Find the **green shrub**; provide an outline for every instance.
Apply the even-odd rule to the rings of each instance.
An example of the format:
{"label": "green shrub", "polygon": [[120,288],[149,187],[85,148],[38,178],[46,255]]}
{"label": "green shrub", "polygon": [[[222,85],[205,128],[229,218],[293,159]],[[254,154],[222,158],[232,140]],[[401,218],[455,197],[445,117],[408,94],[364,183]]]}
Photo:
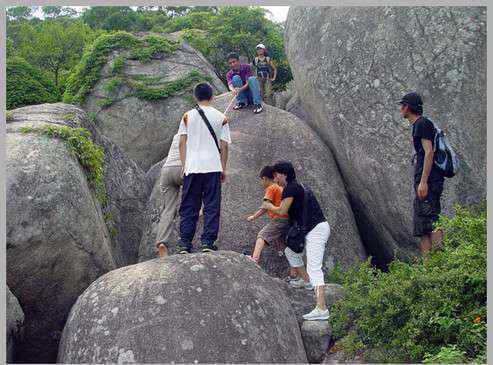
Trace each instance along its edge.
{"label": "green shrub", "polygon": [[60,100],[60,96],[56,90],[54,85],[42,70],[36,68],[20,57],[7,58],[6,71],[6,106],[8,110],[29,105],[55,102]]}
{"label": "green shrub", "polygon": [[111,98],[103,98],[96,101],[96,105],[100,107],[100,108],[104,108],[109,106],[113,104],[114,100]]}
{"label": "green shrub", "polygon": [[130,83],[134,90],[133,95],[139,98],[147,100],[158,100],[179,94],[191,90],[194,85],[200,82],[205,81],[212,82],[212,78],[208,75],[204,75],[194,69],[184,77],[168,83],[162,87],[158,88],[153,88],[149,87],[143,82],[136,82]]}
{"label": "green shrub", "polygon": [[13,112],[11,111],[6,111],[5,113],[5,117],[6,121],[12,121],[14,119],[13,114]]}
{"label": "green shrub", "polygon": [[486,357],[486,210],[484,205],[473,210],[457,207],[454,218],[441,217],[437,225],[446,231],[443,250],[431,251],[428,260],[417,259],[413,264],[395,261],[390,264],[388,272],[382,272],[370,266],[370,259],[358,268],[349,269],[344,275],[345,298],[332,307],[330,320],[334,333],[345,352],[351,355],[362,353],[367,362],[420,362],[424,360],[432,362],[448,359],[455,361],[473,361]]}
{"label": "green shrub", "polygon": [[113,75],[119,74],[122,72],[125,62],[126,58],[122,55],[118,55],[113,61],[111,65],[111,70]]}
{"label": "green shrub", "polygon": [[[117,50],[128,50],[130,53],[129,57],[145,62],[156,56],[163,54],[171,54],[175,52],[179,44],[171,41],[164,37],[152,35],[140,38],[129,33],[121,31],[102,35],[96,39],[92,45],[85,51],[80,62],[74,69],[68,78],[63,99],[65,103],[82,104],[85,100],[86,96],[100,77],[100,73],[111,52]],[[113,61],[111,69],[113,74],[121,72],[125,61],[126,55],[121,55],[120,60],[118,57]]]}
{"label": "green shrub", "polygon": [[49,125],[43,125],[40,129],[41,134],[54,138],[60,138],[66,142],[69,152],[77,158],[85,173],[90,186],[94,189],[96,197],[101,203],[104,208],[108,204],[108,199],[103,179],[103,172],[104,152],[103,148],[97,145],[90,140],[91,133],[87,130],[83,128],[72,128],[67,126]]}
{"label": "green shrub", "polygon": [[123,82],[121,78],[120,78],[117,77],[110,80],[105,84],[104,89],[107,93],[111,93],[117,89],[122,83]]}

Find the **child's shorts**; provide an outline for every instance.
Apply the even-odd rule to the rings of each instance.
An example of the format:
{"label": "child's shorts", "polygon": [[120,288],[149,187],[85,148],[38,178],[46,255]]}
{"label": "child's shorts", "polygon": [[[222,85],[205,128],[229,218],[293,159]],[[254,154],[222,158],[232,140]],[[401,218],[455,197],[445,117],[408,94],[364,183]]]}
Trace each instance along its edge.
{"label": "child's shorts", "polygon": [[263,239],[266,243],[270,244],[274,244],[278,250],[282,249],[284,245],[286,235],[289,228],[289,220],[273,219],[259,231],[257,238]]}

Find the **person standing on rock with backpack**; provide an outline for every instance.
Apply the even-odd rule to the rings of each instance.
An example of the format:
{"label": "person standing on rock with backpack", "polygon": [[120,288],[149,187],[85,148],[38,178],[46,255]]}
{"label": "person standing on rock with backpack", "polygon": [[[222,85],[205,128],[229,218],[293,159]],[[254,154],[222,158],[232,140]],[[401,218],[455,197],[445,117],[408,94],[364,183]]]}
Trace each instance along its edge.
{"label": "person standing on rock with backpack", "polygon": [[203,202],[204,208],[204,229],[201,238],[201,252],[217,251],[216,242],[218,234],[220,219],[221,193],[221,184],[225,182],[228,157],[228,146],[231,142],[228,120],[225,115],[210,105],[213,98],[213,91],[210,85],[206,83],[200,83],[194,87],[194,96],[198,104],[195,108],[185,113],[182,118],[178,132],[180,136],[179,148],[181,161],[183,168],[183,186],[180,213],[180,236],[179,253],[192,253],[192,241],[194,237],[200,208]]}
{"label": "person standing on rock with backpack", "polygon": [[257,114],[263,110],[259,81],[253,74],[250,65],[246,64],[240,64],[239,57],[235,52],[228,55],[228,63],[231,69],[226,73],[227,83],[229,88],[233,93],[236,98],[237,104],[232,108],[235,110],[244,109],[251,101],[253,104],[253,112]]}
{"label": "person standing on rock with backpack", "polygon": [[271,102],[272,88],[272,82],[274,82],[277,74],[277,70],[272,59],[268,56],[268,52],[264,44],[258,44],[256,47],[257,56],[254,59],[253,64],[256,69],[258,79],[260,84],[260,88],[261,96],[264,102]]}
{"label": "person standing on rock with backpack", "polygon": [[[281,204],[277,206],[265,200],[261,207],[279,215],[288,214],[290,221],[290,227],[287,233],[285,254],[290,266],[295,268],[302,281],[301,287],[308,289],[315,287],[316,299],[316,306],[310,313],[303,315],[303,320],[325,320],[329,318],[329,312],[326,307],[324,278],[322,267],[326,244],[330,235],[330,227],[317,200],[311,191],[297,182],[296,175],[293,165],[287,161],[281,161],[274,165],[275,182],[283,188]],[[303,255],[304,250],[306,251],[307,269],[304,268]]]}
{"label": "person standing on rock with backpack", "polygon": [[415,197],[413,207],[413,233],[415,237],[420,237],[420,250],[422,255],[426,255],[432,247],[432,242],[436,242],[437,245],[441,244],[443,233],[441,230],[433,231],[433,223],[437,221],[441,210],[440,200],[443,190],[444,182],[444,178],[434,162],[434,154],[436,135],[437,131],[432,121],[423,116],[423,102],[421,96],[415,92],[410,92],[402,97],[398,102],[400,105],[400,113],[403,118],[408,120],[412,127],[412,141],[415,152],[413,159],[415,168],[413,182]]}

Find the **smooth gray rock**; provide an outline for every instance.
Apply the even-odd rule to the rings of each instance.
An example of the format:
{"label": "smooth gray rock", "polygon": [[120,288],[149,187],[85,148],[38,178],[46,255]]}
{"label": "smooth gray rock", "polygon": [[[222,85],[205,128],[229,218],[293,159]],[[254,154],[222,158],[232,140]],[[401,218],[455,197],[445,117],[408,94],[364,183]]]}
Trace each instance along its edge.
{"label": "smooth gray rock", "polygon": [[151,167],[146,173],[146,175],[145,179],[150,192],[151,192],[154,187],[160,176],[162,167],[164,164],[166,160],[166,158],[163,159],[152,166]]}
{"label": "smooth gray rock", "polygon": [[7,354],[6,359],[7,363],[12,363],[14,359],[14,354],[16,350],[16,343],[19,339],[22,333],[22,327],[24,320],[24,314],[18,300],[10,290],[10,289],[7,285],[6,296],[6,348]]}
{"label": "smooth gray rock", "polygon": [[[329,150],[311,129],[295,116],[272,106],[265,105],[263,113],[255,114],[250,109],[229,112],[232,143],[229,149],[229,157],[227,181],[223,184],[220,231],[217,244],[220,249],[242,252],[246,246],[253,249],[258,231],[269,221],[265,217],[252,224],[246,221],[246,217],[259,209],[264,192],[257,177],[262,167],[282,159],[292,161],[298,172],[299,180],[312,188],[317,197],[332,228],[324,259],[324,268],[330,270],[337,261],[343,268],[359,262],[366,257],[343,184],[334,160]],[[155,185],[148,208],[139,257],[140,261],[155,257],[155,231],[159,221],[160,207],[164,206],[163,197]],[[287,273],[287,260],[279,255],[272,247],[266,247],[263,252],[260,264],[271,275],[284,277]],[[231,99],[231,94],[227,93],[216,97],[214,105],[223,112]],[[176,229],[171,241],[178,242],[178,229]],[[195,237],[199,239],[202,232],[199,226]]]}
{"label": "smooth gray rock", "polygon": [[[12,110],[13,118],[7,125],[7,243],[7,281],[22,303],[26,318],[24,339],[20,344],[17,361],[26,362],[36,361],[53,362],[56,358],[58,341],[72,304],[94,279],[108,271],[136,260],[138,243],[141,237],[143,213],[148,195],[143,172],[106,138],[97,132],[94,125],[82,110],[67,104],[58,103],[31,106]],[[21,133],[21,127],[37,128],[46,124],[53,124],[87,128],[93,133],[92,138],[105,149],[104,180],[110,203],[107,208],[102,209],[87,181],[84,171],[75,157],[70,154],[64,141],[42,135],[35,131],[28,133]],[[111,239],[109,229],[113,225],[119,233]]]}
{"label": "smooth gray rock", "polygon": [[306,112],[304,108],[301,100],[295,87],[294,82],[291,81],[288,85],[285,91],[274,94],[274,105],[279,108],[287,111],[295,115],[299,118],[310,123],[311,125],[311,119],[310,115]]}
{"label": "smooth gray rock", "polygon": [[[289,299],[301,327],[303,323],[302,315],[310,312],[315,306],[315,298],[313,290],[301,289],[291,287],[285,282],[278,279],[278,283],[285,291]],[[343,298],[344,294],[343,287],[337,284],[330,283],[325,285],[325,292],[326,304],[329,309],[337,301]]]}
{"label": "smooth gray rock", "polygon": [[290,7],[285,31],[286,49],[297,91],[304,108],[313,119],[311,125],[331,149],[341,171],[367,252],[385,263],[395,255],[404,258],[418,249],[412,234],[412,204],[413,198],[411,157],[413,152],[411,141],[411,127],[399,115],[397,100],[409,90],[418,90],[423,96],[425,113],[438,123],[448,134],[451,142],[461,157],[461,170],[457,177],[447,181],[442,201],[444,213],[449,213],[453,203],[469,204],[486,197],[486,7]]}
{"label": "smooth gray rock", "polygon": [[[81,107],[88,112],[97,113],[100,130],[118,146],[145,171],[165,157],[183,114],[192,104],[182,94],[155,101],[149,101],[132,96],[128,96],[128,87],[123,85],[118,87],[110,93],[105,89],[105,85],[113,76],[111,72],[111,64],[115,58],[122,54],[122,51],[114,51],[101,71],[100,78],[88,95],[85,102]],[[217,93],[225,92],[226,88],[217,76],[213,68],[201,54],[185,42],[174,54],[144,63],[136,60],[127,60],[123,69],[123,79],[139,75],[161,79],[149,86],[155,88],[162,86],[166,83],[180,79],[194,69],[213,78],[212,86]],[[103,98],[112,98],[115,102],[107,107],[102,108],[96,103]],[[179,33],[170,35],[163,35],[175,40],[179,37]],[[147,33],[138,33],[142,36]]]}
{"label": "smooth gray rock", "polygon": [[156,259],[115,270],[99,278],[81,295],[72,309],[63,334],[57,362],[66,363],[114,363],[118,362],[161,363],[307,363],[299,328],[285,293],[274,280],[242,255],[231,252],[220,251],[208,254],[174,255],[164,259]]}
{"label": "smooth gray rock", "polygon": [[[304,321],[302,317],[305,314],[310,312],[315,306],[315,298],[313,290],[293,288],[284,281],[276,279],[287,295],[297,319],[301,330],[302,337],[308,360],[311,363],[319,363],[323,361],[327,353],[331,337],[332,332],[330,327],[328,321]],[[344,295],[344,291],[342,286],[334,283],[325,284],[325,293],[326,305],[329,310],[336,301],[343,299]]]}
{"label": "smooth gray rock", "polygon": [[[71,306],[87,286],[100,275],[116,267],[110,241],[101,210],[89,187],[83,171],[75,157],[71,156],[64,141],[32,133],[24,134],[19,132],[20,127],[33,124],[40,125],[47,122],[41,121],[31,122],[17,121],[7,124],[7,209],[9,213],[6,221],[7,235],[7,283],[15,292],[23,307],[25,318],[25,335],[16,352],[16,362],[53,362],[56,358],[58,340]],[[17,109],[16,118],[23,120]]]}
{"label": "smooth gray rock", "polygon": [[303,340],[309,364],[310,363],[321,363],[325,359],[329,346],[331,335],[331,329],[328,321],[304,321],[301,330]]}

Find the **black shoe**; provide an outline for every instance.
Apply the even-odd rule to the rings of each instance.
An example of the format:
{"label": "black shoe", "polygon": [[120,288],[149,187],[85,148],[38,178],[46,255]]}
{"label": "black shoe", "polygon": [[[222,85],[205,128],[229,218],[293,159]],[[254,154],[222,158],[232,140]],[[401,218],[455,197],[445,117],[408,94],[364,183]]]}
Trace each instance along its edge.
{"label": "black shoe", "polygon": [[188,248],[180,245],[178,245],[178,253],[181,254],[186,254],[191,253],[191,249]]}
{"label": "black shoe", "polygon": [[205,253],[206,252],[210,252],[217,251],[218,249],[214,244],[212,245],[203,244],[201,247],[201,252]]}
{"label": "black shoe", "polygon": [[255,114],[259,114],[261,111],[262,113],[263,107],[261,104],[257,104],[259,105],[254,105],[253,111]]}
{"label": "black shoe", "polygon": [[244,109],[246,106],[246,104],[245,103],[239,103],[233,107],[233,111],[234,110]]}

